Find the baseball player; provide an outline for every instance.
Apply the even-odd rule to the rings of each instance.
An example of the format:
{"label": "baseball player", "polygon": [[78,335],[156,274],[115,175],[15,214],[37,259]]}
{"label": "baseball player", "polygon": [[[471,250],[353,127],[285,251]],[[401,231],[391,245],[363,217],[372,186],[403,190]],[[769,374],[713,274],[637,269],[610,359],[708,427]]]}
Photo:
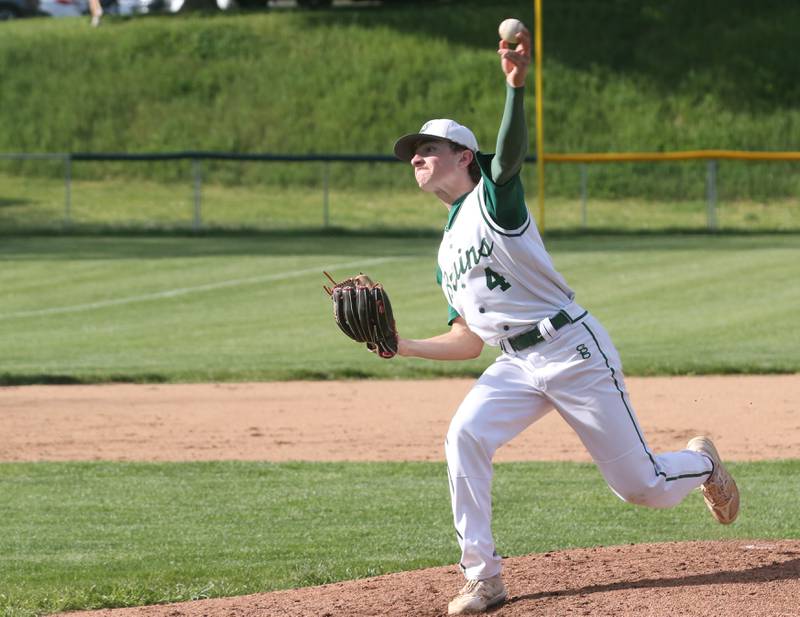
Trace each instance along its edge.
{"label": "baseball player", "polygon": [[449,332],[424,340],[397,339],[399,355],[442,360],[460,360],[478,357],[484,344],[499,346],[502,353],[479,378],[452,418],[445,443],[453,516],[466,584],[449,604],[449,614],[476,613],[503,602],[507,596],[492,535],[492,458],[497,449],[554,408],[574,428],[613,492],[626,502],[657,508],[674,507],[693,490],[701,486],[707,506],[718,521],[726,525],[736,518],[739,506],[738,489],[708,437],[695,437],[684,450],[657,455],[649,449],[626,391],[620,358],[606,330],[589,312],[575,301],[575,294],[553,264],[526,206],[519,174],[526,152],[528,139],[523,102],[525,80],[530,61],[530,33],[524,29],[513,46],[501,40],[498,51],[506,81],[506,100],[494,155],[480,152],[473,132],[451,119],[435,119],[424,124],[418,133],[402,136],[393,147],[397,157],[411,163],[419,188],[436,196],[449,211],[438,255],[437,277],[449,306]]}

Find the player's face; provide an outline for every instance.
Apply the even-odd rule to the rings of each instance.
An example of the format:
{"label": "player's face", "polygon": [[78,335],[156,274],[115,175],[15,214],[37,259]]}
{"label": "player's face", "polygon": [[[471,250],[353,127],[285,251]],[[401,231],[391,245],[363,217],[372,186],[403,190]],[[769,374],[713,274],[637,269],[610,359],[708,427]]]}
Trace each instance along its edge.
{"label": "player's face", "polygon": [[418,145],[412,158],[411,163],[414,169],[415,178],[420,188],[427,192],[434,192],[451,182],[454,174],[463,174],[463,169],[458,164],[461,157],[461,153],[453,151],[447,142],[435,140],[423,142]]}

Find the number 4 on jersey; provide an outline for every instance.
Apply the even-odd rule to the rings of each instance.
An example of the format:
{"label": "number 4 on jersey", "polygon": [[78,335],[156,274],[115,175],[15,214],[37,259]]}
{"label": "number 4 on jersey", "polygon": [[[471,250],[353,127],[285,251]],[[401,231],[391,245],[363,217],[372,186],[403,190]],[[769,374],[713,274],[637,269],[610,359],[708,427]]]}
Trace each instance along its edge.
{"label": "number 4 on jersey", "polygon": [[505,278],[491,269],[492,268],[485,268],[486,283],[488,290],[494,290],[498,285],[503,293],[512,286],[507,282]]}

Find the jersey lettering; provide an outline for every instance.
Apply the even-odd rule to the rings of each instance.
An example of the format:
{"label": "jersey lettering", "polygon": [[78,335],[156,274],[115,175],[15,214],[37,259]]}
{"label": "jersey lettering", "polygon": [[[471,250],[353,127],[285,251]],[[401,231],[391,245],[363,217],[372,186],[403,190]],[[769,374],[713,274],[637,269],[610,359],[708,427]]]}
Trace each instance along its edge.
{"label": "jersey lettering", "polygon": [[498,285],[503,293],[511,287],[511,285],[504,277],[488,267],[485,268],[486,283],[488,290],[494,290]]}
{"label": "jersey lettering", "polygon": [[459,282],[462,276],[468,272],[479,263],[482,258],[491,256],[495,244],[482,237],[480,244],[476,247],[469,247],[466,251],[458,250],[458,259],[453,263],[452,270],[446,273],[448,300],[452,302],[453,296],[457,290]]}

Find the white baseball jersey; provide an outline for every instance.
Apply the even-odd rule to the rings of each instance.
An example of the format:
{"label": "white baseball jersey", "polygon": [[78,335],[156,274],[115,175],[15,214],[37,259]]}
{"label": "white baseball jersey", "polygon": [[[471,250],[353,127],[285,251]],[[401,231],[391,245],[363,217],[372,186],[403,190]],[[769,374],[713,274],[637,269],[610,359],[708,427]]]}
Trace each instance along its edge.
{"label": "white baseball jersey", "polygon": [[[498,187],[483,177],[474,190],[454,205],[439,249],[437,277],[451,309],[451,322],[457,314],[464,318],[471,330],[488,344],[497,346],[501,340],[530,329],[536,322],[552,316],[562,309],[574,318],[585,311],[574,303],[574,293],[556,270],[525,204],[519,176],[515,176],[506,186]],[[504,229],[494,218],[500,208],[519,223],[515,228]],[[482,165],[488,168],[490,157],[479,155]]]}
{"label": "white baseball jersey", "polygon": [[493,454],[500,447],[555,408],[580,437],[611,489],[625,501],[655,507],[671,507],[711,476],[713,463],[699,452],[686,450],[656,455],[648,447],[628,397],[618,353],[602,325],[574,302],[574,293],[554,267],[524,202],[519,176],[498,187],[489,177],[490,157],[477,154],[484,175],[474,190],[453,205],[439,252],[437,274],[450,307],[450,322],[459,314],[486,343],[497,345],[563,310],[571,317],[571,322],[557,331],[541,332],[544,341],[518,351],[503,345],[504,351],[484,372],[452,418],[445,445],[454,522],[462,553],[460,564],[467,579],[487,579],[501,572],[501,559],[496,552],[491,527],[492,510],[491,487]]}

